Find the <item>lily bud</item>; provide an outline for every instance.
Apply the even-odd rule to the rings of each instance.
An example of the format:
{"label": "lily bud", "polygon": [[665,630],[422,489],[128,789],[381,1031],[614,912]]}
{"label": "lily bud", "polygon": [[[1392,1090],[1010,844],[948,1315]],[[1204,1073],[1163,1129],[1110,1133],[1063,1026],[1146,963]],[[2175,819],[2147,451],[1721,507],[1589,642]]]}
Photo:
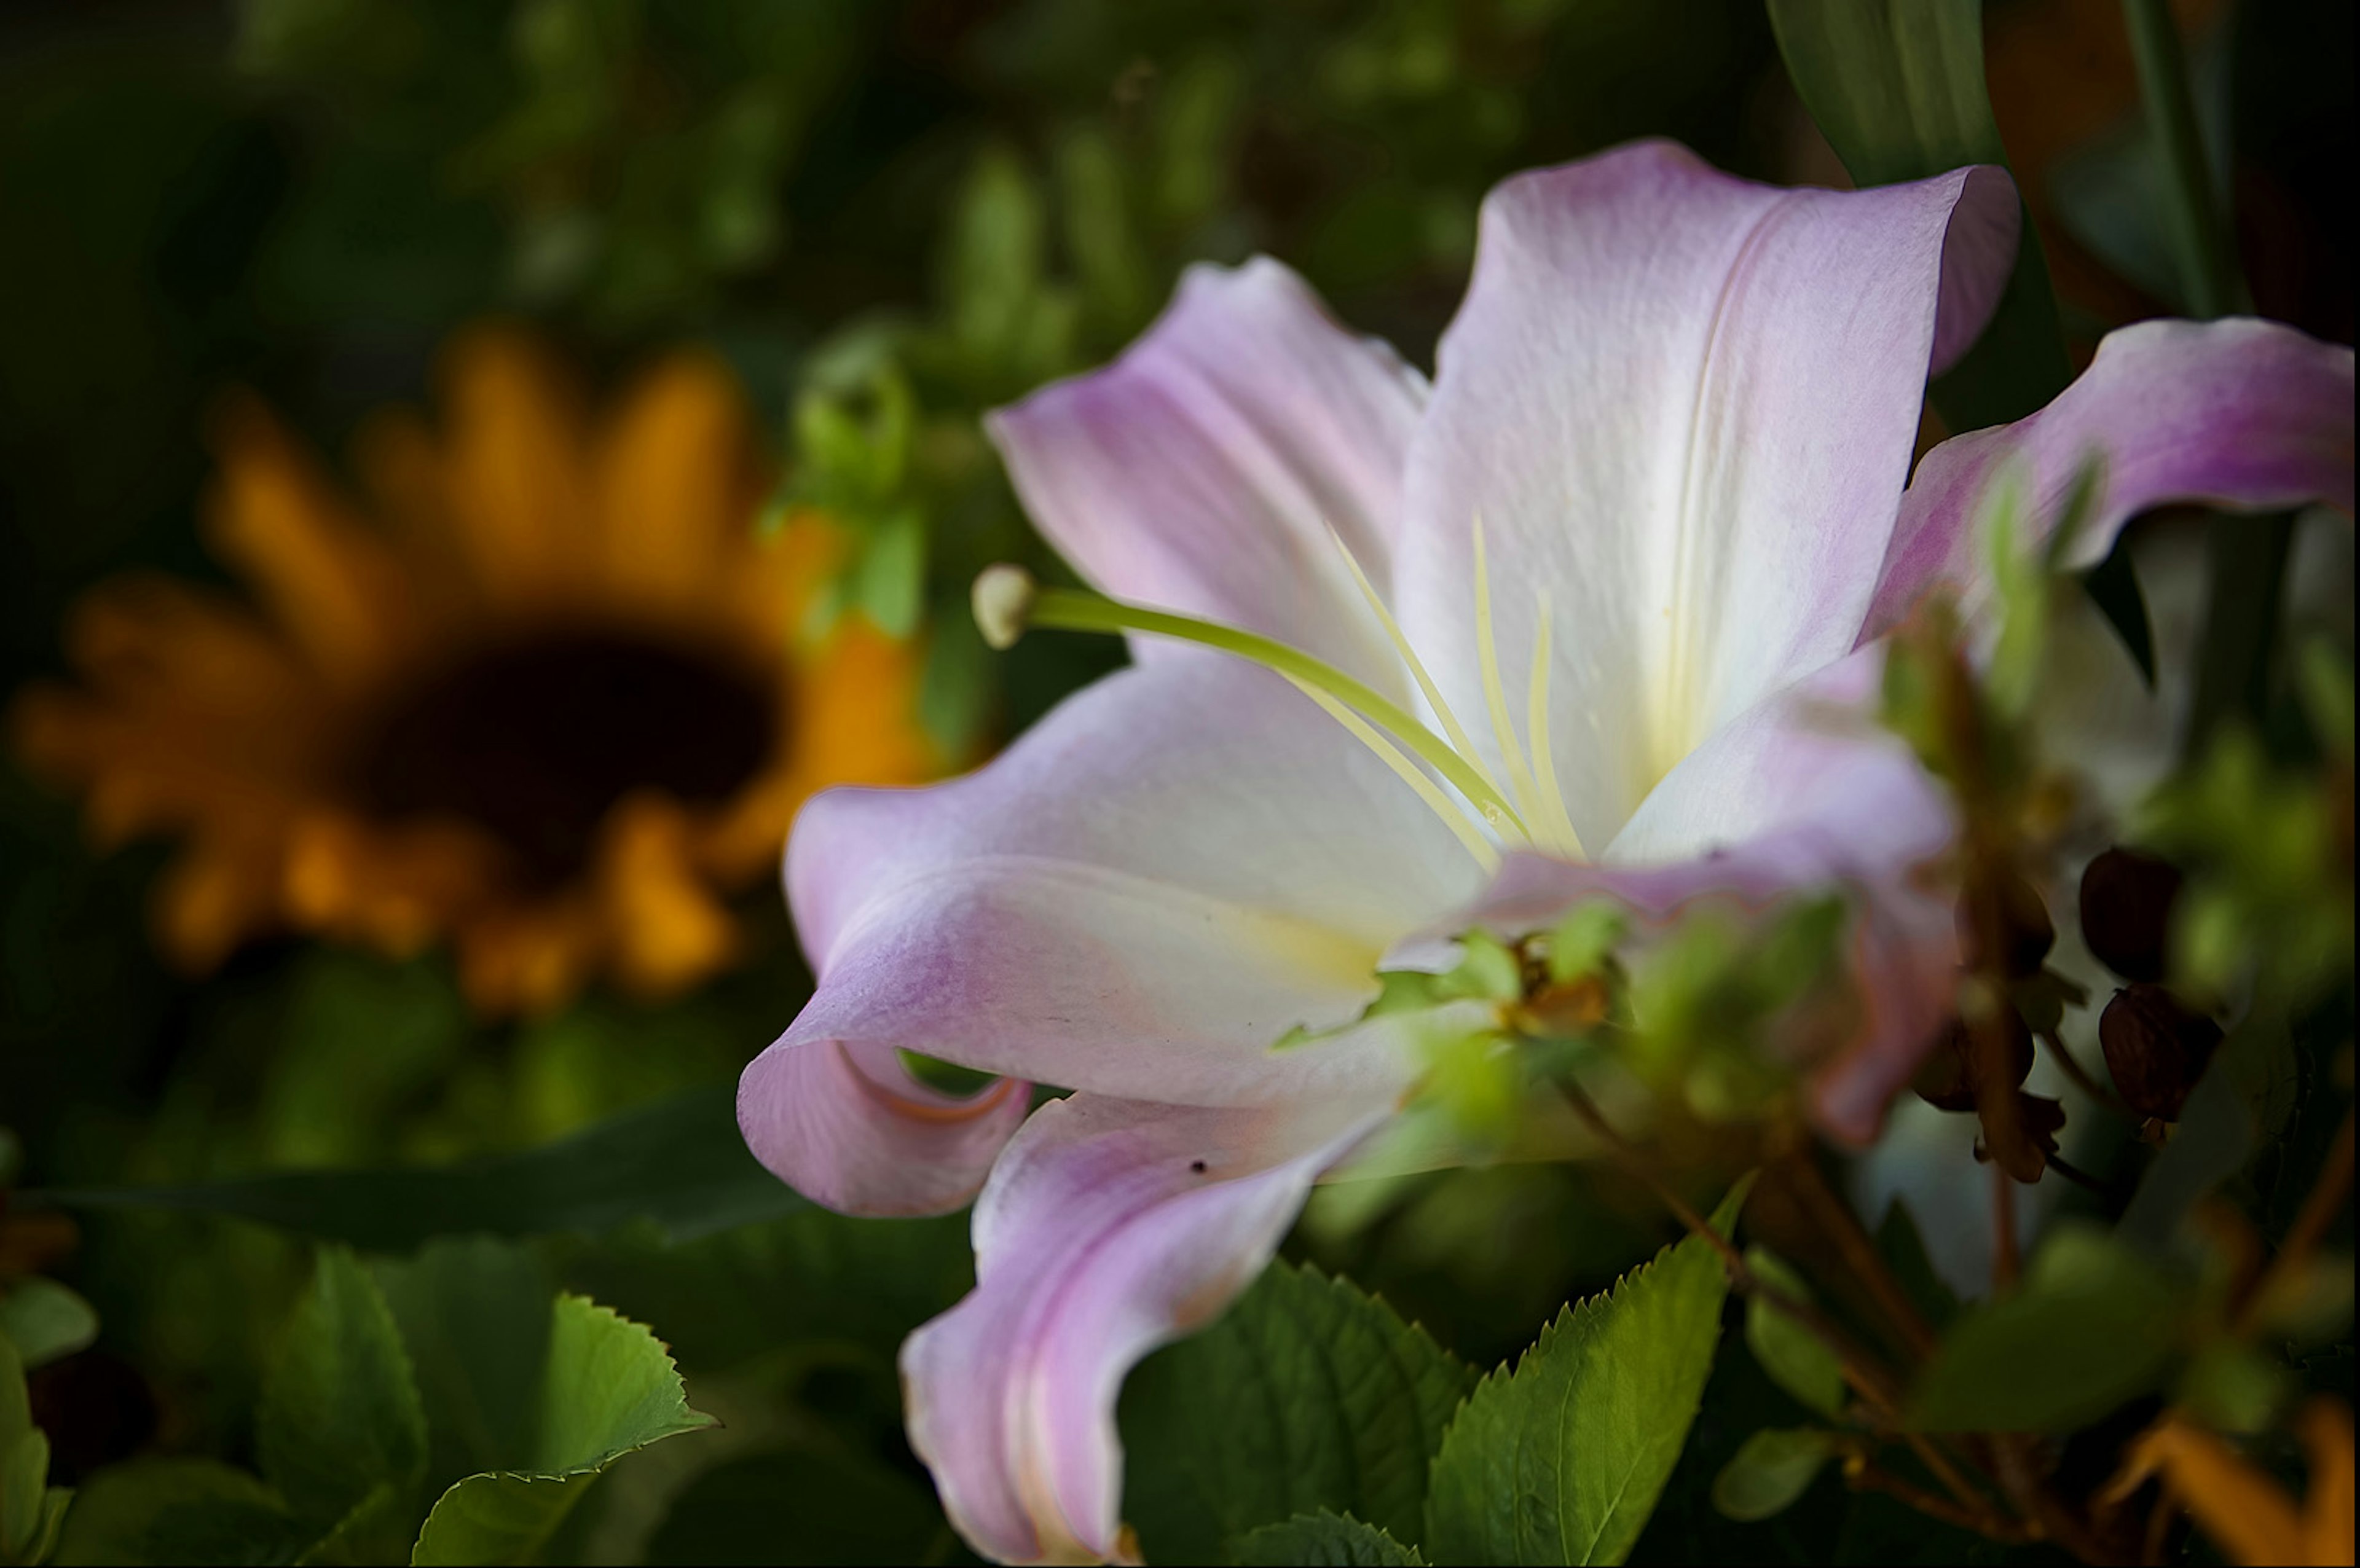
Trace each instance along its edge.
{"label": "lily bud", "polygon": [[2155,983],[2165,978],[2168,936],[2173,909],[2185,880],[2180,871],[2168,862],[2140,851],[2116,846],[2095,857],[2085,870],[2080,886],[2079,910],[2084,940],[2092,953],[2116,974],[2130,981]]}
{"label": "lily bud", "polygon": [[2012,868],[2002,867],[1994,874],[1970,877],[1959,908],[1960,938],[1973,964],[1998,964],[2009,978],[2021,979],[2039,973],[2055,940],[2054,925],[2043,901],[2028,881]]}
{"label": "lily bud", "polygon": [[[1913,1090],[1925,1101],[1945,1111],[1970,1112],[1978,1109],[1979,1054],[1972,1031],[1962,1019],[1954,1016],[1911,1082]],[[2020,1086],[2027,1077],[2034,1062],[2035,1049],[2032,1035],[2021,1017],[2011,1007],[2004,1013],[2004,1024],[2007,1031],[2009,1087]]]}
{"label": "lily bud", "polygon": [[2210,1018],[2189,1008],[2159,985],[2137,984],[2117,992],[2100,1018],[2100,1036],[2103,1055],[2118,1093],[2131,1111],[2164,1121],[2176,1121],[2222,1037],[2221,1028]]}

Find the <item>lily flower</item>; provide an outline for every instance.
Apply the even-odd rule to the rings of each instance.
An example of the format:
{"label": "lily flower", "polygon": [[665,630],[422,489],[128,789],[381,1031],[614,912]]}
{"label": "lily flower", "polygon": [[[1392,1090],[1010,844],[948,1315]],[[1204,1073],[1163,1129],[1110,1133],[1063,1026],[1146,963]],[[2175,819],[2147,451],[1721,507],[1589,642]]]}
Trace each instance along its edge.
{"label": "lily flower", "polygon": [[[1909,474],[1925,385],[1982,330],[2012,266],[2018,207],[2006,175],[1988,167],[1862,192],[1772,189],[1723,176],[1677,147],[1653,142],[1507,180],[1485,202],[1471,286],[1427,382],[1384,347],[1339,330],[1299,278],[1273,261],[1191,271],[1164,316],[1112,366],[1041,390],[991,422],[1032,518],[1105,599],[980,583],[985,617],[1129,630],[1136,663],[1069,699],[981,772],[923,791],[831,790],[804,809],[787,852],[786,886],[819,986],[796,1021],[743,1075],[739,1119],[754,1152],[804,1193],[847,1212],[916,1214],[975,1201],[976,1290],[905,1346],[909,1429],[956,1524],[979,1552],[1013,1563],[1123,1556],[1116,1394],[1142,1355],[1215,1316],[1269,1260],[1316,1180],[1399,1111],[1422,1070],[1415,1038],[1395,1016],[1361,1017],[1390,969],[1457,930],[1537,930],[1581,900],[1615,898],[1644,923],[1708,897],[1748,904],[1835,883],[1851,890],[1862,1029],[1811,1080],[1812,1114],[1839,1140],[1867,1141],[1946,1012],[1959,956],[1950,905],[1910,873],[1948,844],[1950,809],[1896,740],[1829,726],[1823,707],[1874,689],[1884,633],[1939,583],[1975,591],[1971,519],[1989,473],[2011,463],[2047,517],[2094,452],[2107,479],[2075,561],[2093,561],[2129,516],[2170,498],[2251,507],[2352,499],[2353,354],[2260,321],[2141,324],[2111,336],[2084,376],[2038,416],[1945,443]],[[919,1083],[901,1050],[1005,1075],[965,1100]],[[1030,1113],[1029,1081],[1074,1091]]]}

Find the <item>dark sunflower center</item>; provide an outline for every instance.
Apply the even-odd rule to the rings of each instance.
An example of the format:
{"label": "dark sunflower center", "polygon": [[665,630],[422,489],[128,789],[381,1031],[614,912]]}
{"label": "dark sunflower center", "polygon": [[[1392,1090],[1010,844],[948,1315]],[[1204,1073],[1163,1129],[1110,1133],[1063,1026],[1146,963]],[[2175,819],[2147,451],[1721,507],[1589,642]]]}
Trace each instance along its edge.
{"label": "dark sunflower center", "polygon": [[649,786],[694,806],[725,800],[759,771],[775,741],[776,696],[759,678],[708,655],[623,633],[577,629],[489,648],[410,690],[389,707],[358,757],[358,788],[370,805],[386,816],[453,816],[477,823],[511,848],[529,875],[544,883],[569,878],[588,862],[602,819],[619,797]]}

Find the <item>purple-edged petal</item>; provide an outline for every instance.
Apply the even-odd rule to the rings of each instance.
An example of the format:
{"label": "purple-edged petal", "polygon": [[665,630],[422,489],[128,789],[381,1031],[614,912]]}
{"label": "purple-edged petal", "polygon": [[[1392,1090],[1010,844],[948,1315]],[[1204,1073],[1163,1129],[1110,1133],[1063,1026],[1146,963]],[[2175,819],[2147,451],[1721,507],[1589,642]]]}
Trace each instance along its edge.
{"label": "purple-edged petal", "polygon": [[1349,335],[1335,324],[1298,277],[1263,257],[1239,268],[1191,267],[1164,316],[1113,365],[1045,387],[988,421],[1031,517],[1064,556],[1098,587],[1116,595],[1238,625],[1291,641],[1388,690],[1398,690],[1401,672],[1328,531],[1342,537],[1374,583],[1389,582],[1404,457],[1425,400],[1423,381],[1383,343]]}
{"label": "purple-edged petal", "polygon": [[1863,1012],[1852,1038],[1814,1068],[1810,1094],[1815,1116],[1832,1136],[1861,1145],[1874,1138],[1887,1104],[1915,1070],[1951,1004],[1960,956],[1950,894],[1925,872],[1949,847],[1956,824],[1947,798],[1896,738],[1874,728],[1864,710],[1882,668],[1883,648],[1870,648],[1771,698],[1721,729],[1673,769],[1609,845],[1601,864],[1570,865],[1530,855],[1513,858],[1481,904],[1479,918],[1498,931],[1518,932],[1544,927],[1585,898],[1608,898],[1630,909],[1644,929],[1664,925],[1703,900],[1755,909],[1791,895],[1838,887],[1851,895],[1853,912],[1850,967]]}
{"label": "purple-edged petal", "polygon": [[975,1197],[1000,1150],[1023,1120],[1029,1105],[1028,1085],[1004,1077],[967,1098],[945,1094],[914,1079],[890,1046],[830,1040],[803,1050],[765,1051],[742,1075],[738,1097],[738,1121],[748,1146],[764,1165],[806,1196],[838,1212],[877,1215],[919,1215],[950,1212]]}
{"label": "purple-edged petal", "polygon": [[926,791],[835,790],[807,806],[788,850],[788,888],[818,990],[771,1055],[836,1042],[907,1048],[1006,1075],[1134,1098],[1217,1105],[1397,1082],[1404,1070],[1393,1047],[1376,1036],[1275,1055],[1267,1048],[1295,1026],[1329,1029],[1352,1018],[1374,994],[1377,960],[1395,939],[1474,895],[1483,877],[1459,842],[1381,762],[1281,679],[1251,665],[1209,659],[1164,661],[1118,673],[1069,700],[982,772]]}
{"label": "purple-edged petal", "polygon": [[2088,369],[2047,408],[2014,424],[1957,437],[1926,454],[1907,493],[1863,640],[1888,631],[1939,581],[1971,589],[1984,575],[1973,533],[1985,491],[2004,469],[2014,465],[2023,485],[2027,520],[2042,528],[2055,520],[2084,461],[2101,459],[2104,483],[2096,511],[2075,543],[2072,564],[2089,565],[2103,558],[2123,524],[2142,511],[2169,503],[2192,501],[2236,510],[2277,509],[2321,500],[2349,513],[2354,506],[2354,352],[2276,323],[2234,318],[2214,322],[2149,321],[2108,334]]}
{"label": "purple-edged petal", "polygon": [[1221,1110],[1164,1106],[1079,1095],[1043,1106],[1010,1146],[975,1209],[978,1287],[959,1306],[913,1334],[901,1353],[911,1444],[932,1469],[947,1514],[968,1541],[989,1556],[1012,1563],[1101,1561],[1127,1556],[1120,1519],[1121,1448],[1113,1416],[1123,1376],[1151,1349],[1207,1323],[1259,1274],[1297,1214],[1313,1180],[1391,1109],[1386,1101],[1329,1102],[1308,1107]]}
{"label": "purple-edged petal", "polygon": [[1470,292],[1441,346],[1436,388],[1411,458],[1396,577],[1402,623],[1460,717],[1494,757],[1479,670],[1470,545],[1479,517],[1488,548],[1498,658],[1511,714],[1521,725],[1540,592],[1547,593],[1555,633],[1549,683],[1555,767],[1576,828],[1594,854],[1688,750],[1761,698],[1851,649],[1878,578],[1910,459],[1928,365],[1979,329],[2006,276],[2018,206],[2005,174],[1984,168],[1860,192],[1771,189],[1721,175],[1678,147],[1654,142],[1507,181],[1486,201]]}

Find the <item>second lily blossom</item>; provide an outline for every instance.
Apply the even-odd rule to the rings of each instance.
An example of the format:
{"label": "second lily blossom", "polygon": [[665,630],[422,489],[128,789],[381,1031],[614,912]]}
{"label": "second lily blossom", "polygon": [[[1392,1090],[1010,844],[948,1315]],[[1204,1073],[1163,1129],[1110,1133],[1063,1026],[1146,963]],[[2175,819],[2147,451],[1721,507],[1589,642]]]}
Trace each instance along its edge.
{"label": "second lily blossom", "polygon": [[[1838,1139],[1869,1139],[1947,1010],[1958,954],[1950,903],[1912,874],[1948,844],[1950,808],[1897,741],[1823,717],[1874,688],[1884,634],[1930,588],[1978,594],[1970,519],[1991,475],[2015,463],[2045,517],[2093,455],[2106,484],[2074,560],[2094,561],[2128,517],[2170,499],[2256,508],[2352,500],[2353,353],[2261,321],[2150,322],[2113,334],[2075,386],[2030,419],[1948,441],[1909,472],[1925,385],[1981,332],[2015,256],[2016,194],[1992,168],[1860,192],[1770,189],[1721,176],[1674,146],[1644,144],[1507,181],[1485,203],[1475,274],[1430,386],[1386,348],[1339,331],[1296,277],[1273,262],[1191,272],[1167,314],[1120,360],[999,414],[992,428],[1033,520],[1096,588],[1263,652],[1262,638],[1317,662],[1309,679],[1154,636],[1134,636],[1135,665],[1071,699],[986,770],[923,792],[833,791],[805,810],[788,854],[788,890],[820,987],[792,1028],[745,1073],[739,1116],[755,1152],[801,1191],[849,1212],[917,1214],[976,1200],[977,1291],[907,1346],[911,1434],[969,1541],[1009,1562],[1122,1553],[1115,1396],[1140,1355],[1218,1312],[1266,1262],[1316,1179],[1399,1108],[1421,1060],[1397,1019],[1360,1019],[1379,982],[1473,924],[1520,933],[1597,897],[1658,919],[1701,897],[1758,902],[1832,883],[1851,890],[1862,1031],[1812,1077],[1812,1114]],[[972,1100],[936,1094],[907,1073],[902,1049],[1005,1075]],[[1076,1091],[1030,1116],[1026,1080]],[[1296,1029],[1337,1031],[1314,1046],[1270,1050]]]}

